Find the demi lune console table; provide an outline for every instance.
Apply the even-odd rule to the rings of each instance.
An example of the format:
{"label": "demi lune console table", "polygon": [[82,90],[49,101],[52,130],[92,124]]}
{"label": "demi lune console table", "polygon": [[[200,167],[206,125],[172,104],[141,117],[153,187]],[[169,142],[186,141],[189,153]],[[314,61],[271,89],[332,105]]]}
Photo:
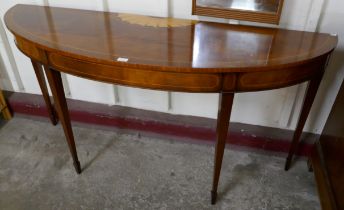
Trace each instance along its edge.
{"label": "demi lune console table", "polygon": [[[81,172],[61,77],[61,72],[93,80],[114,84],[159,90],[202,93],[220,93],[215,152],[213,182],[211,194],[212,205],[216,202],[217,190],[234,95],[237,92],[257,91],[281,88],[309,81],[301,113],[290,148],[285,167],[288,171],[305,123],[330,56],[337,44],[337,37],[327,34],[269,28],[225,24],[167,18],[158,18],[126,14],[26,5],[16,5],[5,14],[5,22],[9,30],[14,34],[17,47],[31,59],[40,86],[53,124],[57,124],[57,116],[62,124],[77,174]],[[52,93],[57,114],[49,98],[44,72],[47,77]]]}

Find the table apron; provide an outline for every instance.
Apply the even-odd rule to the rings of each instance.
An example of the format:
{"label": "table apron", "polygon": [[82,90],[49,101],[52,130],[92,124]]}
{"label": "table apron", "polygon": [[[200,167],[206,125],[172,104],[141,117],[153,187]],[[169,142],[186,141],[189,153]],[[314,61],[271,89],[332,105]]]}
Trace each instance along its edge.
{"label": "table apron", "polygon": [[89,61],[79,60],[54,53],[50,53],[48,56],[49,62],[49,66],[54,69],[70,74],[86,78],[110,83],[143,88],[152,89],[176,91],[189,92],[217,92],[221,91],[221,83],[222,75],[220,74],[187,73],[169,72],[151,70],[128,67],[117,66],[88,62]]}
{"label": "table apron", "polygon": [[[259,72],[245,72],[237,74],[237,80],[235,88],[236,92],[242,92],[255,91],[275,89],[289,86],[301,83],[310,80],[317,75],[323,71],[327,60],[327,55],[326,57],[317,59],[308,63],[286,68],[280,69],[274,69],[269,71]],[[227,88],[231,91],[232,87],[226,87],[228,83],[224,82],[223,90],[226,92]],[[224,81],[226,81],[226,75]]]}

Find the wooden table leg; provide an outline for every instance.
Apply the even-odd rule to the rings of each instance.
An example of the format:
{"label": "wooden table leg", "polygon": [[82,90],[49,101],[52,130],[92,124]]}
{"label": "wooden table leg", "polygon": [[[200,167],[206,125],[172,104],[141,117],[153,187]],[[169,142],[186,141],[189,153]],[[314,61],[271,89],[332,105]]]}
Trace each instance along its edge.
{"label": "wooden table leg", "polygon": [[313,166],[311,158],[311,154],[308,158],[307,163],[308,170],[309,172],[313,172]]}
{"label": "wooden table leg", "polygon": [[218,115],[217,124],[217,136],[215,150],[214,165],[213,184],[211,194],[211,204],[215,204],[216,203],[217,195],[217,191],[218,185],[221,169],[223,156],[227,137],[230,118],[232,107],[234,97],[234,93],[221,93],[220,95]]}
{"label": "wooden table leg", "polygon": [[59,118],[63,128],[70,151],[72,156],[75,169],[78,174],[82,173],[81,172],[80,162],[79,162],[78,158],[75,144],[74,139],[69,113],[65,96],[63,86],[61,75],[61,73],[50,68],[46,66],[44,67],[50,86],[55,103],[58,115]]}
{"label": "wooden table leg", "polygon": [[0,89],[0,116],[1,114],[2,113],[5,120],[10,120],[12,117],[12,115],[8,107],[4,96],[3,95],[2,91]]}
{"label": "wooden table leg", "polygon": [[286,171],[289,170],[292,160],[294,154],[297,150],[297,149],[303,129],[313,103],[318,89],[323,75],[323,71],[309,82],[306,93],[301,112],[297,125],[296,129],[294,133],[291,145],[289,151],[287,159],[286,158],[285,169]]}
{"label": "wooden table leg", "polygon": [[31,60],[36,76],[37,79],[42,92],[43,98],[44,98],[48,113],[52,124],[55,125],[57,124],[57,120],[53,105],[52,104],[50,99],[44,74],[42,67],[42,65],[33,60]]}

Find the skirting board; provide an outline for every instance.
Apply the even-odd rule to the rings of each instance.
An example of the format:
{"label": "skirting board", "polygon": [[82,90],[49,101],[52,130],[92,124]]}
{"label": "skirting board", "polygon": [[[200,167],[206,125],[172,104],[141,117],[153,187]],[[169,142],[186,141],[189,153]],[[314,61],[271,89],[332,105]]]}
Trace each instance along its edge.
{"label": "skirting board", "polygon": [[[67,101],[72,121],[113,127],[119,129],[131,130],[137,132],[155,134],[164,137],[185,140],[197,141],[205,143],[211,143],[215,141],[215,132],[216,120],[207,118],[191,116],[178,115],[138,109],[120,106],[113,106],[70,99],[67,99]],[[289,130],[253,125],[231,122],[230,125],[230,134],[227,139],[227,143],[238,146],[276,152],[287,153],[289,148],[293,132]],[[5,92],[8,104],[11,110],[14,114],[22,114],[35,116],[48,117],[46,107],[42,96],[33,94],[13,92]],[[307,156],[310,154],[314,142],[320,136],[310,133],[303,133],[302,140],[296,155]]]}

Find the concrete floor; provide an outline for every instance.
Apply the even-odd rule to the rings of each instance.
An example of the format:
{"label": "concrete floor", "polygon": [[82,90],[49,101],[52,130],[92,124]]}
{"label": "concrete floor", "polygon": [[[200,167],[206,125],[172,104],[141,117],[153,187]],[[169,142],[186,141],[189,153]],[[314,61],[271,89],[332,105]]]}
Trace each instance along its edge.
{"label": "concrete floor", "polygon": [[17,117],[0,127],[0,209],[130,209],[232,209],[236,210],[261,209],[300,209],[305,210],[320,209],[313,174],[307,171],[305,160],[298,160],[287,173],[283,169],[285,157],[258,152],[233,149],[226,149],[219,189],[219,199],[215,206],[210,206],[210,193],[212,177],[214,147],[207,145],[193,144],[164,139],[150,138],[139,135],[125,134],[78,124],[73,126],[75,135],[79,157],[83,170],[81,176],[75,173],[61,126],[52,126],[48,121]]}

